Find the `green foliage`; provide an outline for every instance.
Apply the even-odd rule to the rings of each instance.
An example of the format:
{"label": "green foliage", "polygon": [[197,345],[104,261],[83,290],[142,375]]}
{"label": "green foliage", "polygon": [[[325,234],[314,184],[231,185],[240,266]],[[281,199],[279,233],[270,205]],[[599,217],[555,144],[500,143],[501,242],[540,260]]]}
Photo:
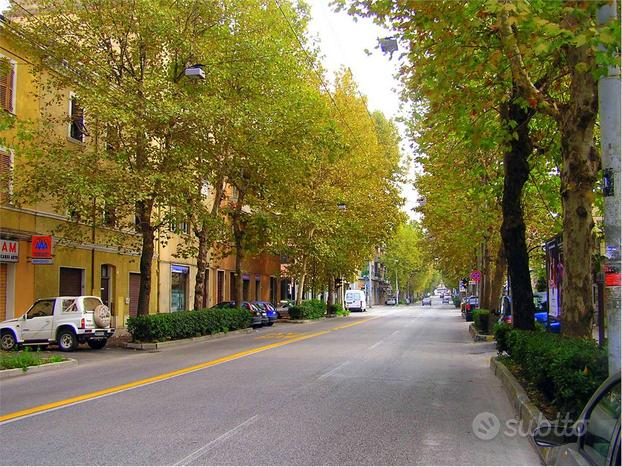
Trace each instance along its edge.
{"label": "green foliage", "polygon": [[480,334],[489,334],[489,327],[490,329],[489,323],[491,315],[489,310],[483,309],[475,309],[472,313],[474,325]]}
{"label": "green foliage", "polygon": [[208,309],[132,317],[128,318],[127,328],[132,335],[134,340],[140,342],[157,342],[202,336],[222,332],[226,332],[249,327],[251,323],[251,317],[249,311],[243,308],[217,308],[215,309]]}
{"label": "green foliage", "polygon": [[[538,389],[562,414],[568,412],[575,418],[594,392],[606,378],[608,374],[607,354],[605,350],[599,348],[596,342],[590,339],[584,339],[565,337],[549,333],[536,331],[504,330],[497,329],[495,335],[501,337],[503,342],[501,346],[509,355],[511,362],[519,366],[522,374],[528,382]],[[498,349],[501,347],[497,341]]]}
{"label": "green foliage", "polygon": [[509,334],[513,329],[511,325],[507,323],[503,322],[501,323],[496,323],[493,327],[493,334],[495,338],[496,342],[496,347],[499,354],[500,355],[505,352],[509,352],[508,342],[508,338]]}
{"label": "green foliage", "polygon": [[320,300],[314,299],[304,301],[299,305],[293,306],[289,308],[290,319],[318,319],[326,315],[326,304]]}
{"label": "green foliage", "polygon": [[461,303],[461,299],[460,296],[453,296],[452,299],[453,304],[455,307],[456,308],[460,308]]}
{"label": "green foliage", "polygon": [[0,370],[20,368],[25,372],[27,371],[28,367],[41,365],[48,363],[54,363],[63,361],[64,357],[58,356],[42,357],[38,349],[34,352],[31,351],[29,347],[25,347],[22,351],[0,352]]}
{"label": "green foliage", "polygon": [[343,306],[339,303],[335,303],[335,304],[328,306],[327,307],[327,314],[331,315],[329,314],[340,316],[347,316],[351,313],[350,312],[349,310],[343,308]]}

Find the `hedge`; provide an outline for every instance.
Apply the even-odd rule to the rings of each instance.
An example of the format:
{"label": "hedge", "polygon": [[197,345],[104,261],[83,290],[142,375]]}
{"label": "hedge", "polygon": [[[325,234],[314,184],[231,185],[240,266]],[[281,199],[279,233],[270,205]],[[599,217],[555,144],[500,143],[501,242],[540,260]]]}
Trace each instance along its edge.
{"label": "hedge", "polygon": [[326,304],[320,300],[314,299],[303,301],[300,305],[296,305],[289,308],[289,314],[291,319],[318,319],[326,315]]}
{"label": "hedge", "polygon": [[483,309],[475,309],[472,313],[474,325],[480,334],[489,334],[489,326],[490,314],[489,310]]}
{"label": "hedge", "polygon": [[127,328],[132,335],[134,340],[140,342],[156,342],[194,337],[246,328],[251,325],[251,317],[248,309],[236,308],[217,308],[150,315],[144,316],[128,317]]}
{"label": "hedge", "polygon": [[452,299],[453,304],[455,308],[460,308],[461,302],[461,298],[458,296],[453,296]]}
{"label": "hedge", "polygon": [[532,385],[562,414],[569,413],[572,418],[577,416],[595,391],[606,378],[608,373],[607,354],[605,350],[599,348],[596,342],[590,339],[569,338],[545,332],[515,330],[507,325],[495,326],[498,353],[506,352],[509,356],[510,361],[520,368],[522,376]]}

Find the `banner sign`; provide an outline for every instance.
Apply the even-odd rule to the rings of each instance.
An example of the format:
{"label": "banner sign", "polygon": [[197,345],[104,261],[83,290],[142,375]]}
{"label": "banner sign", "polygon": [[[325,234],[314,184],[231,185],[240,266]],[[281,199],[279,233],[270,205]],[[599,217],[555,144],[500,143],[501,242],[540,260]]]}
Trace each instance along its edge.
{"label": "banner sign", "polygon": [[0,262],[18,262],[19,245],[18,241],[10,240],[0,239]]}

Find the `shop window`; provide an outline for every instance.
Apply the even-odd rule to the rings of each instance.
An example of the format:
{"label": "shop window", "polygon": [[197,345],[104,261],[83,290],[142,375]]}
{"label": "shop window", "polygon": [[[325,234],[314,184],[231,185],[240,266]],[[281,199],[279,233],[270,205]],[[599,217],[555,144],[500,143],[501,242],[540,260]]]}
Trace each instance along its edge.
{"label": "shop window", "polygon": [[171,311],[174,312],[187,310],[187,295],[189,272],[189,267],[183,266],[171,265]]}

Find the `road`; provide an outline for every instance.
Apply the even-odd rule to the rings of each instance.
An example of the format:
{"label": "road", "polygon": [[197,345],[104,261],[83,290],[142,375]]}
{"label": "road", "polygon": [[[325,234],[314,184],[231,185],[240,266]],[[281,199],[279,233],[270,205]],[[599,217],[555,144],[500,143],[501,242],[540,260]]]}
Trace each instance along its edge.
{"label": "road", "polygon": [[495,353],[491,343],[472,343],[459,312],[448,305],[440,305],[437,298],[433,307],[376,307],[367,313],[306,324],[283,324],[258,332],[169,348],[155,353],[112,349],[100,352],[77,352],[78,367],[18,377],[0,382],[0,414],[5,420],[0,427],[0,458],[5,465],[77,464],[188,465],[216,464],[267,465],[508,464],[540,464],[539,459],[524,437],[504,435],[503,430],[488,442],[473,435],[472,421],[479,413],[490,412],[503,422],[514,417],[509,401],[489,367],[489,357]]}

